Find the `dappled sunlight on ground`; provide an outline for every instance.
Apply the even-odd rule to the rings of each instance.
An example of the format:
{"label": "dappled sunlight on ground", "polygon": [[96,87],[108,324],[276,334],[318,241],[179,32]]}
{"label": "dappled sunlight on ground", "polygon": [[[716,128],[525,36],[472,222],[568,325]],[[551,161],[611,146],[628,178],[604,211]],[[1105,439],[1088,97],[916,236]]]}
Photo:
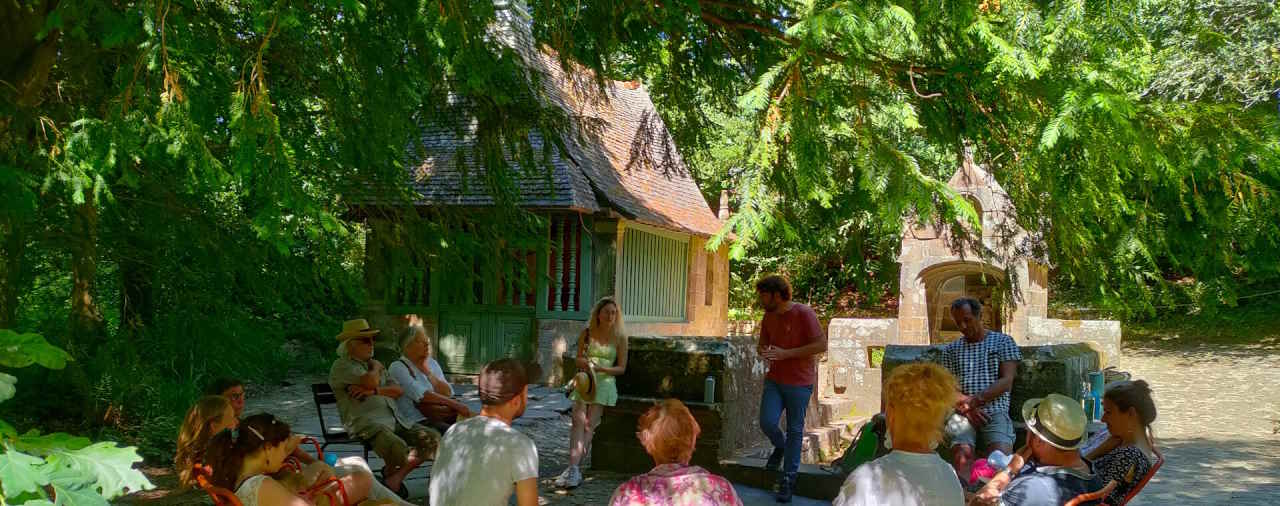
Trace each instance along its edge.
{"label": "dappled sunlight on ground", "polygon": [[1249,506],[1280,504],[1280,435],[1275,434],[1276,420],[1280,420],[1280,349],[1271,338],[1250,343],[1226,344],[1193,344],[1181,339],[1176,342],[1146,341],[1125,346],[1124,355],[1112,362],[1120,369],[1130,371],[1135,379],[1144,379],[1151,384],[1159,412],[1154,428],[1157,443],[1165,455],[1166,463],[1140,495],[1131,504],[1135,506],[1176,504],[1180,506],[1228,504]]}

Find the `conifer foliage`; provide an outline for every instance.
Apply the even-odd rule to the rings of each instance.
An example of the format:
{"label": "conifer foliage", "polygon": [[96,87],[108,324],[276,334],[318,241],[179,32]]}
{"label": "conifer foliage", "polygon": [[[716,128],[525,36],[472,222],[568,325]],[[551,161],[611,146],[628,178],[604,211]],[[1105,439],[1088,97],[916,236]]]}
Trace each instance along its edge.
{"label": "conifer foliage", "polygon": [[[814,283],[833,276],[865,279],[889,272],[903,220],[912,217],[952,224],[977,225],[973,208],[943,185],[958,165],[965,143],[1011,194],[1021,226],[1042,236],[1042,250],[1023,253],[1047,256],[1061,279],[1107,307],[1144,311],[1169,296],[1188,295],[1214,303],[1233,303],[1237,287],[1280,277],[1280,125],[1275,95],[1280,86],[1275,34],[1280,17],[1274,3],[1260,0],[1031,1],[1025,0],[912,1],[774,0],[534,0],[542,36],[565,55],[612,73],[645,77],[688,155],[714,192],[727,187],[734,193],[736,213],[725,232],[735,234],[734,252],[748,269],[813,272]],[[896,282],[896,273],[875,287]]]}

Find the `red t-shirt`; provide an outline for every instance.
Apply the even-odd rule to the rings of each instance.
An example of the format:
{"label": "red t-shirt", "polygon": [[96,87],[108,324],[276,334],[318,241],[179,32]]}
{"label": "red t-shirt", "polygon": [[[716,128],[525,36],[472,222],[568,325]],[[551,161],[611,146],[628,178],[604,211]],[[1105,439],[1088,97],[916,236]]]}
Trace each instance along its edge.
{"label": "red t-shirt", "polygon": [[[823,334],[819,321],[814,311],[806,305],[795,303],[784,313],[766,313],[761,323],[761,346],[771,345],[786,349],[798,348],[819,340]],[[803,386],[815,384],[817,378],[816,355],[775,361],[771,363],[767,378],[781,384]]]}

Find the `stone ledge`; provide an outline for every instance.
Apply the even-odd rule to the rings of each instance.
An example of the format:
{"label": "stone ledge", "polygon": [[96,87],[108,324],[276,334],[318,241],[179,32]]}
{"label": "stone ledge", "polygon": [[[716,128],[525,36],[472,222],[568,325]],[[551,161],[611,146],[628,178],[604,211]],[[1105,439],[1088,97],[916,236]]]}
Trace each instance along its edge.
{"label": "stone ledge", "polygon": [[[765,459],[750,457],[740,457],[721,460],[717,469],[711,471],[733,482],[765,490],[772,490],[777,483],[781,472],[765,471]],[[801,464],[797,476],[795,495],[815,499],[830,501],[837,496],[846,476],[829,472],[816,465],[808,464]]]}

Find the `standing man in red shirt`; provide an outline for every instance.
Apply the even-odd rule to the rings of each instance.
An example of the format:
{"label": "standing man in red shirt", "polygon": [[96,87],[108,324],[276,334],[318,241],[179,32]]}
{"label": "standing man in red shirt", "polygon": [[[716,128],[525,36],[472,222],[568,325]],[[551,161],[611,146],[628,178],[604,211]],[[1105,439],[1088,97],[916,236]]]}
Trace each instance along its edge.
{"label": "standing man in red shirt", "polygon": [[[781,276],[771,275],[761,279],[755,284],[759,305],[766,311],[761,323],[757,350],[761,357],[769,361],[769,368],[764,385],[760,409],[760,426],[774,446],[765,468],[775,472],[781,467],[783,472],[778,485],[777,502],[791,502],[802,449],[805,414],[817,376],[816,355],[827,351],[827,339],[813,310],[809,306],[791,302],[791,288],[787,280]],[[783,410],[787,418],[785,436],[778,426]]]}

